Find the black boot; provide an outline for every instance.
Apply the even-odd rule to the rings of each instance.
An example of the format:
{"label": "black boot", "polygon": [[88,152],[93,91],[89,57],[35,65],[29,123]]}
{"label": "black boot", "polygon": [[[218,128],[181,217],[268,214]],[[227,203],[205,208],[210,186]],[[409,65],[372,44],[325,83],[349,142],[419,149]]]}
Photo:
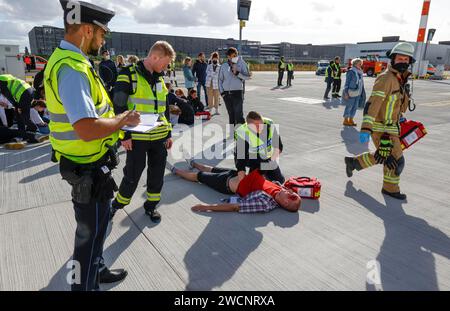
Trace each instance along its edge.
{"label": "black boot", "polygon": [[387,191],[383,189],[382,190],[382,194],[387,195],[396,199],[401,200],[405,200],[407,199],[407,195],[399,192],[393,193]]}
{"label": "black boot", "polygon": [[349,178],[353,176],[353,170],[355,170],[355,164],[354,166],[355,160],[355,159],[351,157],[345,157],[346,171],[347,175]]}
{"label": "black boot", "polygon": [[145,214],[149,216],[152,222],[157,223],[159,223],[161,220],[161,216],[159,212],[154,208],[145,208]]}
{"label": "black boot", "polygon": [[122,209],[126,206],[120,203],[115,200],[114,199],[111,205],[110,214],[110,220],[111,222],[116,213],[119,209]]}
{"label": "black boot", "polygon": [[104,268],[100,273],[99,271],[99,282],[102,283],[113,283],[121,281],[126,278],[128,274],[126,270],[122,269],[110,270],[108,268]]}

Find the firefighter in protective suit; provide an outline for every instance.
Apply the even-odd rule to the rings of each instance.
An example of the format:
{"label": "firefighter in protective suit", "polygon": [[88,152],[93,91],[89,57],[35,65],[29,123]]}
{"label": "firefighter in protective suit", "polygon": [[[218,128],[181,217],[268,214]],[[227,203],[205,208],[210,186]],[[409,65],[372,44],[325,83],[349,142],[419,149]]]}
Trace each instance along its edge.
{"label": "firefighter in protective suit", "polygon": [[142,173],[147,163],[147,199],[144,205],[145,212],[153,222],[160,222],[161,216],[156,208],[161,199],[161,191],[163,187],[164,175],[168,149],[172,147],[171,129],[169,111],[167,100],[168,91],[165,85],[163,77],[163,70],[167,68],[168,64],[174,60],[176,55],[171,45],[164,41],[158,41],[152,47],[147,58],[133,65],[128,66],[122,69],[119,75],[115,86],[114,105],[116,112],[121,113],[127,110],[135,110],[144,115],[151,114],[157,116],[162,125],[146,133],[126,132],[121,144],[127,151],[127,158],[124,170],[124,177],[120,185],[118,194],[112,204],[111,219],[119,208],[121,209],[130,204],[132,197],[135,192]]}
{"label": "firefighter in protective suit", "polygon": [[402,151],[400,139],[400,123],[403,115],[409,106],[410,99],[408,79],[411,74],[408,70],[409,66],[415,62],[414,55],[414,48],[411,44],[403,42],[396,45],[387,55],[391,60],[387,70],[376,79],[371,96],[364,109],[364,116],[360,134],[360,143],[368,143],[371,135],[377,151],[374,153],[365,153],[355,158],[347,157],[345,159],[347,175],[351,177],[355,169],[359,171],[378,164],[384,164],[384,179],[382,193],[400,200],[406,200],[406,195],[400,192],[400,176],[403,170],[405,163]]}

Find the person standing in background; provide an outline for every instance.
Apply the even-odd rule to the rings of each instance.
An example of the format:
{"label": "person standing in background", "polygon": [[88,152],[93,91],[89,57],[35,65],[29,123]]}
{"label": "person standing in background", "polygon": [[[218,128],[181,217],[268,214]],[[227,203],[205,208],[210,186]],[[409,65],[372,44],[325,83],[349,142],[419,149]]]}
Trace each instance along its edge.
{"label": "person standing in background", "polygon": [[219,89],[219,73],[220,69],[219,52],[213,52],[211,58],[211,64],[208,65],[207,70],[206,84],[208,92],[208,109],[212,114],[212,109],[215,108],[215,114],[218,115],[219,113],[218,109],[219,107],[220,94]]}
{"label": "person standing in background", "polygon": [[327,85],[323,99],[325,100],[329,100],[329,92],[331,91],[332,87],[334,81],[332,71],[333,61],[330,61],[329,66],[326,68],[325,73],[325,81]]}
{"label": "person standing in background", "polygon": [[291,60],[287,65],[287,85],[288,87],[292,86],[292,81],[294,78],[294,66]]}
{"label": "person standing in background", "polygon": [[205,53],[201,52],[200,54],[199,52],[198,58],[193,67],[192,72],[197,82],[197,92],[199,97],[201,97],[201,88],[203,87],[205,99],[205,102],[208,102],[208,99],[206,87],[206,75],[207,65],[208,65],[205,60]]}
{"label": "person standing in background", "polygon": [[183,72],[185,82],[185,86],[188,91],[188,93],[194,88],[195,78],[192,72],[192,60],[190,57],[186,57],[184,61]]}
{"label": "person standing in background", "polygon": [[111,96],[112,94],[113,88],[117,79],[118,74],[117,69],[115,63],[111,60],[109,51],[105,49],[102,53],[102,58],[104,59],[100,62],[99,67],[99,74],[101,78],[105,84],[108,91]]}
{"label": "person standing in background", "polygon": [[245,120],[243,114],[243,95],[244,81],[250,79],[250,75],[247,64],[245,62],[242,58],[238,56],[238,52],[236,48],[230,47],[227,51],[226,55],[229,60],[220,67],[219,76],[219,89],[225,103],[229,117],[229,124],[234,126],[245,123]]}
{"label": "person standing in background", "polygon": [[340,98],[341,96],[339,95],[341,87],[341,74],[340,57],[336,56],[332,65],[331,64],[333,81],[332,97],[335,98]]}
{"label": "person standing in background", "polygon": [[362,66],[363,62],[360,58],[352,59],[352,68],[347,72],[346,77],[346,81],[345,86],[343,92],[343,101],[346,105],[343,117],[344,117],[343,126],[358,126],[354,121],[354,117],[356,113],[358,107],[365,103],[366,99],[366,95],[364,86]]}
{"label": "person standing in background", "polygon": [[284,74],[284,72],[286,69],[286,65],[285,61],[284,56],[282,56],[278,64],[278,79],[277,86],[280,87],[282,86],[282,82]]}

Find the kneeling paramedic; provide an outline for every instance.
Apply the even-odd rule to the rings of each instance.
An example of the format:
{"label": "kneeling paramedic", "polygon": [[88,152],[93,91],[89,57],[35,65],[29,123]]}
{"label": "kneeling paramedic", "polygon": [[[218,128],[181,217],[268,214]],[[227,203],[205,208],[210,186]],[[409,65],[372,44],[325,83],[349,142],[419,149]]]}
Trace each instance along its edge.
{"label": "kneeling paramedic", "polygon": [[414,47],[408,43],[398,43],[388,54],[391,60],[387,70],[376,79],[371,96],[365,107],[363,122],[360,134],[360,139],[361,143],[368,143],[371,135],[375,146],[377,150],[374,154],[370,153],[365,153],[355,158],[345,157],[347,175],[351,177],[355,169],[359,171],[377,164],[384,164],[384,179],[382,193],[400,200],[406,200],[406,195],[400,192],[400,177],[405,165],[401,144],[399,137],[400,133],[400,122],[402,118],[402,114],[405,113],[410,104],[410,97],[408,79],[411,74],[408,70],[409,66],[415,62],[414,55]]}
{"label": "kneeling paramedic", "polygon": [[250,111],[246,118],[246,122],[237,128],[235,132],[235,164],[240,176],[245,177],[247,167],[252,171],[258,168],[266,178],[271,181],[276,181],[283,184],[285,179],[276,161],[283,150],[283,145],[280,137],[272,120],[267,118],[263,118],[258,112]]}
{"label": "kneeling paramedic", "polygon": [[163,80],[163,71],[175,58],[176,54],[171,45],[164,41],[158,41],[151,48],[148,57],[136,64],[123,68],[118,77],[115,88],[114,103],[115,109],[118,113],[128,110],[136,110],[143,114],[159,114],[159,120],[164,124],[147,133],[126,132],[121,144],[127,151],[127,158],[124,170],[124,176],[119,188],[119,192],[112,204],[112,216],[120,209],[131,203],[132,196],[135,192],[147,161],[147,200],[144,205],[145,212],[153,222],[159,222],[161,217],[156,208],[161,199],[161,191],[163,186],[165,166],[167,157],[167,151],[172,146],[170,118],[167,97],[168,91]]}
{"label": "kneeling paramedic", "polygon": [[[110,283],[120,281],[126,277],[127,273],[124,269],[111,271],[103,265],[103,246],[106,235],[112,198],[117,187],[110,171],[116,167],[118,159],[116,149],[120,128],[126,125],[137,125],[140,121],[140,115],[135,112],[115,116],[112,103],[104,86],[91,64],[87,55],[97,56],[108,30],[107,25],[115,13],[89,3],[60,0],[64,12],[65,34],[64,39],[51,55],[44,73],[44,85],[48,109],[51,117],[50,128],[50,141],[53,148],[52,160],[60,163],[60,171],[62,178],[72,186],[72,199],[77,224],[73,257],[73,267],[72,290],[84,291],[99,290],[99,283]],[[73,5],[79,5],[79,9],[73,10]]]}
{"label": "kneeling paramedic", "polygon": [[14,106],[16,113],[16,117],[18,125],[18,129],[21,135],[25,137],[26,131],[34,130],[36,128],[34,124],[30,119],[30,110],[31,106],[34,96],[34,89],[28,83],[9,74],[2,74],[0,77],[0,93]]}

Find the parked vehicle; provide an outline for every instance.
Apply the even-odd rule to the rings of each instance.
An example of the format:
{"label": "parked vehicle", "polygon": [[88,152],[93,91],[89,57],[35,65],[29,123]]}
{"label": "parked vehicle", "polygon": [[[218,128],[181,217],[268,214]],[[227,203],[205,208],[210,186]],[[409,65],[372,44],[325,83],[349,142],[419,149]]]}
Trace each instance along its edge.
{"label": "parked vehicle", "polygon": [[[387,69],[388,63],[380,60],[378,55],[366,55],[368,56],[363,56],[359,57],[363,60],[363,72],[368,76],[370,77],[375,76],[380,73]],[[351,66],[351,60],[349,60],[348,64],[348,68],[352,67]]]}
{"label": "parked vehicle", "polygon": [[321,75],[325,75],[326,70],[331,62],[324,60],[320,60],[319,62],[318,60],[317,66],[316,75],[320,76]]}
{"label": "parked vehicle", "polygon": [[45,65],[47,64],[47,60],[45,58],[35,55],[31,55],[20,54],[19,56],[22,58],[24,66],[26,66],[26,62],[25,60],[27,56],[31,58],[31,70],[36,70],[40,71],[44,69]]}
{"label": "parked vehicle", "polygon": [[434,65],[430,64],[429,63],[427,70],[427,74],[431,75],[435,75],[437,71],[436,67]]}

